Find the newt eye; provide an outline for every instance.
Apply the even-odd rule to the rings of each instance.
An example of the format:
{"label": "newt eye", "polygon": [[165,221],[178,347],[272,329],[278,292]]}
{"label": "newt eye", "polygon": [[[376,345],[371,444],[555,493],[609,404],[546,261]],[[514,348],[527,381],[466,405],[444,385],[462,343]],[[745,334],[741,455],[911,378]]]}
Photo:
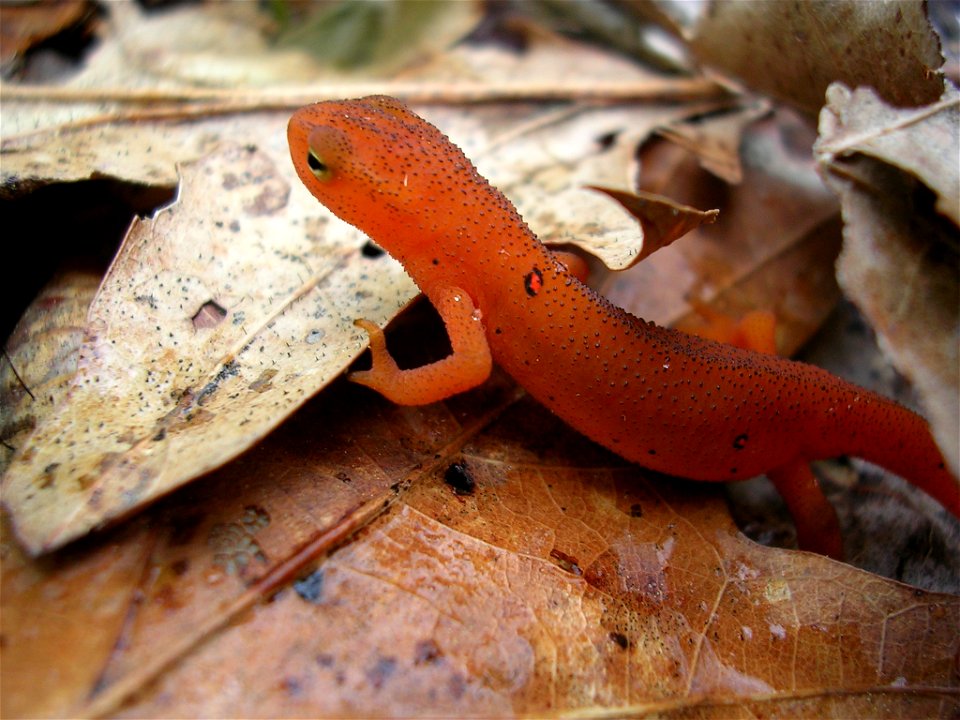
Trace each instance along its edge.
{"label": "newt eye", "polygon": [[325,183],[332,181],[350,167],[349,160],[351,156],[351,145],[344,132],[333,127],[321,125],[313,128],[307,138],[307,149],[306,164],[310,171],[320,182]]}
{"label": "newt eye", "polygon": [[332,175],[332,170],[329,165],[325,162],[313,148],[308,149],[307,165],[316,178],[321,181],[326,181],[330,179]]}

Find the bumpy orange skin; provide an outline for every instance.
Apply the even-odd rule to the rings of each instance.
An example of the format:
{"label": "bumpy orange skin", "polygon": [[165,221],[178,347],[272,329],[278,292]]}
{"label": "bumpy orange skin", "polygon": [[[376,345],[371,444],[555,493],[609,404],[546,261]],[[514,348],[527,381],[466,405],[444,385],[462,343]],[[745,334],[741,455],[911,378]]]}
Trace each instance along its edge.
{"label": "bumpy orange skin", "polygon": [[[534,397],[585,435],[628,459],[653,470],[698,480],[731,481],[768,473],[775,478],[796,478],[801,463],[848,453],[873,461],[914,482],[958,515],[960,495],[924,420],[898,404],[809,365],[738,348],[656,326],[619,309],[578,281],[536,238],[507,199],[481,177],[463,153],[438,130],[392,98],[376,97],[318,104],[299,109],[289,123],[288,135],[294,166],[308,189],[335,214],[365,232],[400,261],[433,304],[450,302],[451,289],[468,294],[475,312],[451,320],[442,310],[453,340],[459,337],[462,353],[486,343],[493,358]],[[412,371],[383,378],[382,389],[403,379],[406,402],[430,402],[450,393],[433,391],[435,384],[463,389],[483,380],[482,364],[473,363],[468,382],[447,375],[464,374],[453,361],[430,375]],[[795,513],[821,513],[824,502],[807,503],[805,480],[777,483]],[[836,540],[818,550],[839,555]]]}

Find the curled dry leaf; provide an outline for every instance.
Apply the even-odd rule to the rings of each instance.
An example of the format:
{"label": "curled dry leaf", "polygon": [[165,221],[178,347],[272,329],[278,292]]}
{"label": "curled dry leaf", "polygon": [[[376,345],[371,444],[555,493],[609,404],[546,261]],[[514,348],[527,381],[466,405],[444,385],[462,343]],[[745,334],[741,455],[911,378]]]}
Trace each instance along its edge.
{"label": "curled dry leaf", "polygon": [[657,129],[657,134],[694,153],[703,167],[732,185],[741,183],[743,174],[740,153],[741,139],[746,128],[760,118],[770,112],[770,104],[759,102],[751,106],[739,107],[731,111],[714,113],[704,117],[682,118]]}
{"label": "curled dry leaf", "polygon": [[851,86],[868,85],[876,88],[886,101],[898,106],[915,106],[934,102],[943,90],[942,77],[936,70],[942,65],[939,40],[928,21],[923,4],[906,0],[887,2],[797,3],[779,2],[712,2],[695,27],[689,44],[700,61],[723,73],[731,74],[752,89],[776,98],[815,116],[823,104],[826,88],[831,82],[841,81]]}
{"label": "curled dry leaf", "polygon": [[949,84],[937,102],[920,108],[901,109],[888,105],[869,87],[858,88],[852,91],[840,83],[830,87],[820,121],[820,138],[815,147],[819,163],[837,175],[845,175],[856,181],[857,163],[844,164],[845,160],[852,159],[857,155],[865,155],[897,168],[913,176],[936,194],[936,210],[960,226],[960,167],[955,160],[960,154],[960,140],[957,129],[960,124],[960,90]]}
{"label": "curled dry leaf", "polygon": [[610,196],[639,221],[643,234],[643,242],[641,252],[632,258],[629,267],[643,260],[656,251],[668,245],[702,224],[711,224],[715,222],[719,213],[718,209],[703,211],[675,202],[669,198],[641,191],[631,192],[598,186],[591,186],[589,188]]}
{"label": "curled dry leaf", "polygon": [[[729,717],[732,707],[745,714],[894,717],[948,715],[957,708],[954,662],[960,643],[953,629],[960,601],[887,581],[822,557],[760,548],[736,533],[716,487],[651,476],[576,436],[498,376],[475,392],[427,407],[399,408],[354,385],[338,384],[264,441],[263,447],[149,510],[146,518],[40,562],[3,545],[3,715],[216,716],[391,716],[415,714],[533,716],[555,713]],[[76,644],[62,641],[88,624],[96,612],[98,633],[79,633]]]}
{"label": "curled dry leaf", "polygon": [[353,359],[365,346],[351,319],[366,315],[383,323],[382,306],[400,304],[411,295],[411,286],[401,273],[382,272],[375,286],[360,285],[371,264],[390,265],[389,260],[346,262],[358,255],[362,236],[321,212],[304,192],[290,193],[290,169],[279,171],[270,158],[254,149],[232,147],[183,168],[185,182],[178,202],[147,221],[135,221],[90,310],[87,338],[65,404],[24,442],[3,479],[4,504],[12,512],[18,535],[32,553],[52,549],[223,463],[264,435]]}
{"label": "curled dry leaf", "polygon": [[841,199],[844,221],[844,248],[838,264],[838,278],[845,292],[867,316],[896,367],[916,386],[937,438],[956,474],[960,467],[960,289],[957,273],[960,233],[957,226],[957,206],[960,189],[956,159],[960,154],[960,140],[955,130],[960,122],[960,93],[949,87],[940,101],[925,109],[897,110],[884,105],[869,88],[852,92],[837,84],[828,92],[830,102],[821,115],[821,138],[817,147],[823,175]]}

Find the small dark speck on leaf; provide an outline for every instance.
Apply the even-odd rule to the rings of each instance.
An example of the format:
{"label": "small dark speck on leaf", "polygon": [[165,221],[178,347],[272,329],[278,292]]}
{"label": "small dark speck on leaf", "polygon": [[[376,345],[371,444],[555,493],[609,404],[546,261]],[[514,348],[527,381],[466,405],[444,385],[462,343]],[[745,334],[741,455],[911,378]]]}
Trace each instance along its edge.
{"label": "small dark speck on leaf", "polygon": [[618,136],[618,131],[611,131],[613,132],[608,132],[601,135],[596,138],[596,142],[602,150],[606,150],[613,146]]}
{"label": "small dark speck on leaf", "polygon": [[303,690],[301,679],[294,677],[288,677],[283,679],[282,684],[283,690],[288,694],[292,696],[299,696]]}
{"label": "small dark speck on leaf", "polygon": [[415,647],[414,656],[414,662],[418,665],[426,663],[434,663],[444,655],[436,643],[431,639],[426,639],[418,642]]}
{"label": "small dark speck on leaf", "polygon": [[377,258],[385,254],[385,251],[377,245],[371,241],[367,241],[361,249],[361,253],[364,257],[371,258]]}
{"label": "small dark speck on leaf", "polygon": [[392,675],[396,668],[397,662],[395,658],[391,657],[382,657],[377,661],[375,665],[366,672],[367,679],[375,689],[380,689],[386,680]]}
{"label": "small dark speck on leaf", "polygon": [[297,594],[304,600],[310,603],[317,605],[321,604],[324,577],[322,570],[316,570],[306,576],[294,581],[293,586]]}
{"label": "small dark speck on leaf", "polygon": [[447,469],[444,474],[444,480],[446,484],[450,486],[456,495],[470,495],[474,493],[476,488],[476,483],[470,473],[468,466],[464,463],[453,463]]}
{"label": "small dark speck on leaf", "polygon": [[555,548],[550,551],[550,557],[554,559],[559,567],[567,572],[577,576],[582,576],[583,572],[578,563],[576,558]]}
{"label": "small dark speck on leaf", "polygon": [[629,646],[629,641],[627,637],[623,634],[619,632],[611,632],[609,636],[611,640],[619,646],[622,650],[626,650]]}

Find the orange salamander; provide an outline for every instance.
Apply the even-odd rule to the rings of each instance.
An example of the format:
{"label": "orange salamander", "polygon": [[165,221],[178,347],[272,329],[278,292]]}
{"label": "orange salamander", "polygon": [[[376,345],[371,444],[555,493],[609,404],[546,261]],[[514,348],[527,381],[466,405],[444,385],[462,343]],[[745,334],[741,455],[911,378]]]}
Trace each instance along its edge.
{"label": "orange salamander", "polygon": [[582,433],[630,461],[660,472],[702,481],[733,481],[765,474],[775,483],[794,518],[800,547],[840,558],[843,549],[836,517],[807,463],[844,454],[859,456],[908,479],[960,517],[960,485],[948,469],[924,419],[892,401],[810,365],[744,349],[660,327],[629,314],[589,289],[532,233],[509,200],[477,173],[470,161],[446,136],[394,98],[376,97],[313,104],[297,111],[289,121],[288,138],[295,170],[312,194],[336,215],[365,232],[399,260],[443,318],[453,354],[427,366],[401,371],[388,353],[381,328],[365,320],[356,321],[369,335],[373,362],[371,370],[351,373],[350,378],[401,404],[426,404],[472,388],[485,381],[495,360],[535,398]]}

